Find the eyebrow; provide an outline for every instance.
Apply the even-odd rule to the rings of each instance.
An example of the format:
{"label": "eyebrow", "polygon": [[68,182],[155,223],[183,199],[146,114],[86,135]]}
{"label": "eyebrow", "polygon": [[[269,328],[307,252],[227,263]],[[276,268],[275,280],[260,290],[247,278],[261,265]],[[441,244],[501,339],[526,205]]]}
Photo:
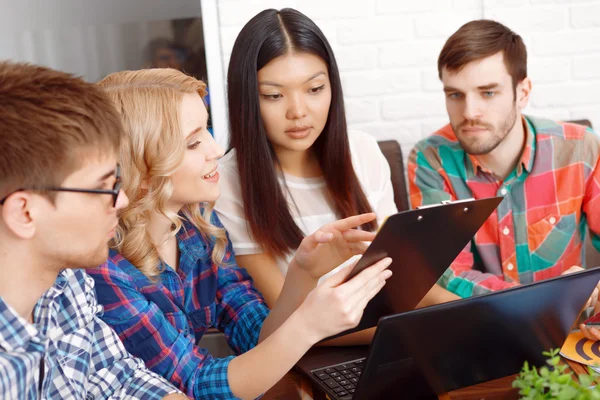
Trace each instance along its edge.
{"label": "eyebrow", "polygon": [[489,84],[476,87],[480,90],[487,90],[496,88],[500,86],[498,83],[491,83]]}
{"label": "eyebrow", "polygon": [[447,93],[448,92],[461,92],[461,91],[455,88],[448,86],[444,86],[443,91]]}
{"label": "eyebrow", "polygon": [[98,182],[102,182],[107,179],[116,175],[116,168],[114,168],[102,176],[98,179]]}
{"label": "eyebrow", "polygon": [[[498,83],[488,83],[490,84],[482,85],[477,87],[478,90],[487,90],[496,88],[500,86]],[[462,91],[456,88],[448,86],[444,86],[444,92],[448,93],[449,92],[462,92]]]}
{"label": "eyebrow", "polygon": [[[307,83],[316,78],[322,75],[326,75],[327,74],[323,71],[319,71],[310,77],[305,81],[304,80],[303,84]],[[260,80],[259,85],[265,85],[278,87],[282,87],[284,86],[280,84],[275,82],[269,81],[261,81]]]}
{"label": "eyebrow", "polygon": [[187,140],[192,136],[203,129],[202,127],[197,127],[186,136],[186,140]]}

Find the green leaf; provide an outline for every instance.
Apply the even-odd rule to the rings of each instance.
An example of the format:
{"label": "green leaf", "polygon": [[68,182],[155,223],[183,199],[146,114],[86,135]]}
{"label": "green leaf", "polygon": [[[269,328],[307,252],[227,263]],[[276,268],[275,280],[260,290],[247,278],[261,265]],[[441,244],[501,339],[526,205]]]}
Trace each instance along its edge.
{"label": "green leaf", "polygon": [[558,398],[560,400],[564,400],[575,399],[579,398],[579,395],[582,394],[580,391],[573,387],[567,386],[566,386],[560,394]]}
{"label": "green leaf", "polygon": [[579,376],[579,379],[582,386],[587,387],[592,386],[594,382],[594,378],[588,375],[583,374]]}
{"label": "green leaf", "polygon": [[566,385],[567,384],[572,380],[571,373],[567,374],[565,374],[558,377],[557,382],[562,385]]}
{"label": "green leaf", "polygon": [[543,354],[548,358],[546,362],[548,366],[544,366],[538,369],[534,367],[530,366],[528,362],[524,362],[523,368],[512,384],[513,387],[518,388],[521,399],[539,400],[544,399],[577,400],[600,400],[600,385],[593,388],[589,388],[595,383],[595,379],[600,375],[591,369],[588,376],[584,374],[578,377],[580,382],[574,379],[574,374],[569,369],[568,365],[562,363],[559,355],[559,349],[553,349]]}
{"label": "green leaf", "polygon": [[552,365],[553,366],[557,366],[560,362],[560,357],[555,357],[557,356],[553,357],[548,360],[548,364]]}

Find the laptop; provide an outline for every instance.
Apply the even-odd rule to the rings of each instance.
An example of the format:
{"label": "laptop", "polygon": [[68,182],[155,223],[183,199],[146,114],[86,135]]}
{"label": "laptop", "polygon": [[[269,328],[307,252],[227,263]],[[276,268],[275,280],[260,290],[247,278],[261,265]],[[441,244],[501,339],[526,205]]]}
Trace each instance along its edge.
{"label": "laptop", "polygon": [[414,309],[431,288],[438,280],[460,252],[470,241],[482,225],[502,201],[502,196],[477,200],[471,199],[432,205],[414,210],[400,212],[389,217],[381,227],[375,238],[351,272],[349,278],[357,274],[363,269],[388,256],[394,260],[389,268],[394,272],[382,290],[369,302],[357,327],[324,340],[376,326],[380,317],[387,315],[396,314]]}
{"label": "laptop", "polygon": [[[502,291],[385,317],[380,320],[371,347],[329,348],[313,348],[296,366],[312,381],[316,399],[321,398],[348,400],[403,398],[408,399],[436,399],[439,394],[518,373],[525,361],[537,366],[546,364],[542,352],[554,348],[560,348],[600,278],[600,267],[575,273]],[[326,360],[336,361],[328,366],[321,363]]]}

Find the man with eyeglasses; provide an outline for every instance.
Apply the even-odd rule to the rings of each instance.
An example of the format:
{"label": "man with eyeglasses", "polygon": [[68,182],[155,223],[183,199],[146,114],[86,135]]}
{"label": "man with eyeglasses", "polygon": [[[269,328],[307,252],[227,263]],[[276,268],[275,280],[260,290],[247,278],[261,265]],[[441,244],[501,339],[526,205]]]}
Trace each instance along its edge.
{"label": "man with eyeglasses", "polygon": [[118,337],[100,318],[102,307],[97,304],[93,281],[81,268],[94,267],[105,262],[108,254],[108,243],[117,224],[117,212],[128,204],[127,196],[120,190],[120,169],[116,162],[122,128],[119,117],[107,98],[93,85],[64,73],[32,65],[1,62],[0,70],[0,399],[118,398],[179,399],[186,398],[161,377],[146,369],[142,361],[128,354]]}

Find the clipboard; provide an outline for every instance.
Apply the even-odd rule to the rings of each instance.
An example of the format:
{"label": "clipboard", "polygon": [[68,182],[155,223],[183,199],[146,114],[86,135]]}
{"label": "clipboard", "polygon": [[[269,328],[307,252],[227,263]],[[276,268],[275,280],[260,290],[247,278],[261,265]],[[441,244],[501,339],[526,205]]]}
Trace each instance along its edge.
{"label": "clipboard", "polygon": [[493,197],[479,200],[470,199],[435,204],[412,210],[400,212],[389,217],[381,227],[373,241],[350,273],[348,279],[353,277],[365,268],[386,257],[391,257],[393,261],[389,268],[394,272],[382,290],[369,302],[357,327],[326,339],[326,340],[376,326],[381,317],[413,310],[459,254],[471,240],[479,229],[502,201],[504,197]]}

